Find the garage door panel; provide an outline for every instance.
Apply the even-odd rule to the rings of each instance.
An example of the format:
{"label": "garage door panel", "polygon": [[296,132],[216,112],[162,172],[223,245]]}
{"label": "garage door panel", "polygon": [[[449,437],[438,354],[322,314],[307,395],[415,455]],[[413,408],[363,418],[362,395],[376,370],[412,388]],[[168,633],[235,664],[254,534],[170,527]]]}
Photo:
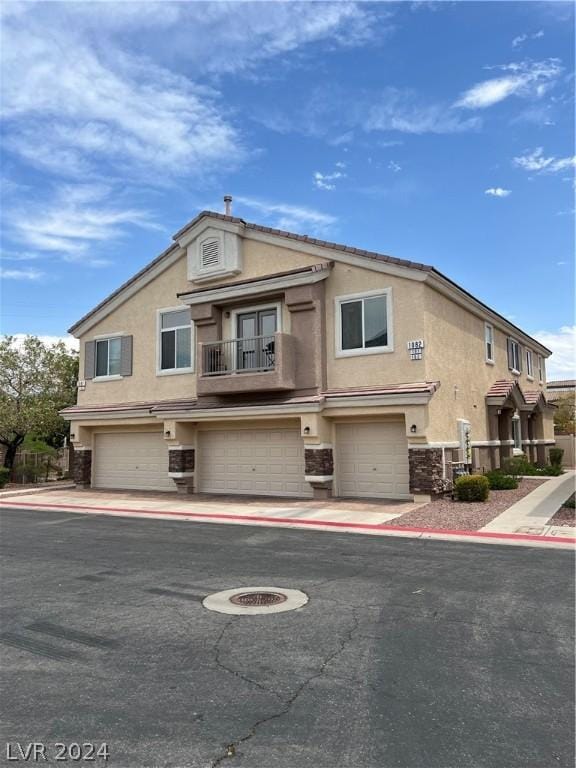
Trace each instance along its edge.
{"label": "garage door panel", "polygon": [[[304,445],[298,430],[231,430],[231,431],[203,431],[200,436],[199,465],[199,486],[201,491],[211,493],[230,492],[259,495],[299,496],[312,496],[312,490],[304,478]],[[224,461],[220,458],[224,453]]]}
{"label": "garage door panel", "polygon": [[395,498],[409,497],[408,451],[404,423],[342,424],[337,426],[336,456],[337,464],[338,491],[340,496]]}
{"label": "garage door panel", "polygon": [[161,432],[128,432],[124,433],[99,433],[94,436],[94,455],[93,486],[98,488],[146,490],[175,491],[175,486],[168,474],[168,450]]}

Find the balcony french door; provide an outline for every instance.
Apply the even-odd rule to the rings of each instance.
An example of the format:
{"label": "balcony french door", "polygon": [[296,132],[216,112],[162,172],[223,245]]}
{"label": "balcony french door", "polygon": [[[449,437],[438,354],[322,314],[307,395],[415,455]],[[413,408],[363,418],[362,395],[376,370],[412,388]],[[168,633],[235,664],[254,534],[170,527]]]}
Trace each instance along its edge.
{"label": "balcony french door", "polygon": [[258,370],[268,370],[274,367],[274,335],[277,329],[277,312],[275,308],[266,309],[243,313],[237,315],[237,352],[236,367],[237,371]]}

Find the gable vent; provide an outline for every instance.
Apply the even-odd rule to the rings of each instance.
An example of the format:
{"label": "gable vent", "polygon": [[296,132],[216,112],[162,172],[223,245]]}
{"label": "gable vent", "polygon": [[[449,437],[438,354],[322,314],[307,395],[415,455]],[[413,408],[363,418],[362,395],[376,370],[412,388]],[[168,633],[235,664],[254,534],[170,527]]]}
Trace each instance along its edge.
{"label": "gable vent", "polygon": [[201,245],[201,267],[204,268],[215,266],[220,263],[220,243],[218,239],[211,239],[204,241]]}

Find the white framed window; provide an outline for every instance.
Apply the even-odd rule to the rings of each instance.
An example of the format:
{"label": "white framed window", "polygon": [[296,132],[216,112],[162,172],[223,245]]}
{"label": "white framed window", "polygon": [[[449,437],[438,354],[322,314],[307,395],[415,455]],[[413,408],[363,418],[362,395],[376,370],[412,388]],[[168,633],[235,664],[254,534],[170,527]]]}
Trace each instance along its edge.
{"label": "white framed window", "polygon": [[158,352],[157,375],[162,375],[180,373],[188,373],[193,371],[193,330],[189,307],[176,307],[158,310]]}
{"label": "white framed window", "polygon": [[101,378],[121,375],[121,358],[122,344],[121,335],[113,337],[105,338],[95,340],[95,378]]}
{"label": "white framed window", "polygon": [[526,374],[528,378],[533,379],[533,363],[532,354],[531,350],[527,349],[525,350],[526,368]]}
{"label": "white framed window", "polygon": [[494,330],[493,326],[489,323],[485,323],[485,361],[488,363],[495,363],[494,354]]}
{"label": "white framed window", "polygon": [[521,371],[521,361],[520,346],[518,342],[512,338],[508,338],[508,366],[510,370],[514,373],[519,374]]}
{"label": "white framed window", "polygon": [[522,443],[521,424],[519,415],[516,412],[512,418],[512,438],[514,442],[514,448],[513,450],[514,454],[518,454],[522,453]]}
{"label": "white framed window", "polygon": [[544,359],[542,355],[538,355],[538,375],[539,381],[540,383],[544,383],[545,379],[545,363]]}
{"label": "white framed window", "polygon": [[381,290],[344,296],[336,297],[335,306],[336,356],[341,357],[393,352],[392,296],[391,288]]}

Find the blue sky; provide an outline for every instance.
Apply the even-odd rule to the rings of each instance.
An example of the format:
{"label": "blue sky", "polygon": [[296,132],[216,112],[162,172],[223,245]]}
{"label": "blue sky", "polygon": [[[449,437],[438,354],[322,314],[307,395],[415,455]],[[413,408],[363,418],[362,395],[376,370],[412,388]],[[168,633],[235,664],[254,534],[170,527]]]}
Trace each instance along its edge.
{"label": "blue sky", "polygon": [[171,243],[171,235],[203,208],[222,210],[222,194],[233,194],[235,216],[431,264],[551,347],[556,352],[548,367],[550,377],[574,376],[574,6],[567,2],[462,2],[336,3],[4,2],[2,12],[2,332],[60,336],[78,318]]}

